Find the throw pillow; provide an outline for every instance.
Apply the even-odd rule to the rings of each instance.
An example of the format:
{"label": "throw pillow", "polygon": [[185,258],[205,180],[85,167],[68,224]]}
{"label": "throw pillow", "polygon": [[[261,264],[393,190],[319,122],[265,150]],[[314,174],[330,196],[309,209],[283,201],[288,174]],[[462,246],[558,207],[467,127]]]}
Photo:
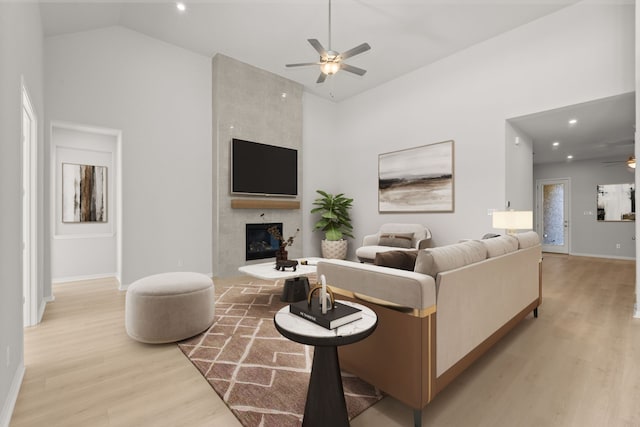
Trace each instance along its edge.
{"label": "throw pillow", "polygon": [[389,267],[409,271],[413,271],[418,253],[418,250],[411,250],[407,251],[395,251],[377,252],[374,261],[374,265]]}
{"label": "throw pillow", "polygon": [[383,246],[389,246],[403,248],[411,248],[413,245],[413,233],[386,233],[380,235],[378,245]]}

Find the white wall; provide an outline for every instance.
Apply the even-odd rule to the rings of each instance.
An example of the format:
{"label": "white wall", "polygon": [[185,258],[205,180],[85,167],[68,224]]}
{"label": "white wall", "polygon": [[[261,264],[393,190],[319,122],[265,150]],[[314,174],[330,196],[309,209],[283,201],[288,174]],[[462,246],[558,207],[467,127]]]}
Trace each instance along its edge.
{"label": "white wall", "polygon": [[[505,201],[505,119],[632,91],[634,87],[634,22],[632,6],[605,6],[580,3],[499,36],[338,104],[331,137],[323,141],[324,149],[331,152],[337,167],[334,174],[326,176],[326,184],[354,197],[354,224],[357,243],[366,234],[376,231],[385,222],[423,222],[432,229],[436,246],[451,243],[463,238],[478,238],[491,229],[491,219],[486,210],[503,208]],[[377,214],[377,154],[441,141],[455,139],[455,213]]]}
{"label": "white wall", "polygon": [[505,152],[506,178],[506,184],[505,205],[500,207],[500,211],[507,209],[533,211],[534,207],[533,176],[533,142],[531,138],[507,121],[506,124]]}
{"label": "white wall", "polygon": [[[539,165],[534,166],[534,180],[569,178],[571,182],[570,207],[569,219],[570,227],[570,254],[628,259],[635,259],[636,251],[635,244],[636,222],[605,222],[597,221],[596,186],[600,184],[612,184],[631,183],[635,181],[634,175],[628,171],[625,165],[606,165],[599,160],[564,162]],[[620,249],[616,249],[616,244],[620,244]]]}
{"label": "white wall", "polygon": [[[0,427],[8,424],[24,370],[22,296],[23,298],[21,259],[22,226],[21,201],[21,76],[23,76],[34,108],[38,117],[38,143],[39,171],[43,165],[43,105],[42,32],[38,3],[0,2],[0,95],[0,172],[0,198],[1,202],[0,217]],[[47,262],[45,258],[45,240],[40,237],[38,242],[39,250],[38,300],[42,300],[42,282],[50,278],[43,267]],[[42,176],[38,176],[38,206],[43,206]],[[42,230],[45,223],[45,214],[40,210],[37,227]]]}
{"label": "white wall", "polygon": [[[118,276],[117,265],[117,248],[118,218],[116,214],[119,201],[118,189],[116,184],[117,168],[118,130],[90,130],[77,125],[54,123],[51,130],[53,164],[52,195],[52,228],[53,232],[52,251],[52,279],[54,283],[85,279],[97,277]],[[62,217],[62,167],[63,163],[102,166],[107,168],[106,222],[64,223]]]}
{"label": "white wall", "polygon": [[[313,231],[313,225],[320,219],[318,214],[310,214],[315,199],[320,196],[315,190],[323,190],[335,194],[342,191],[342,185],[338,178],[340,169],[347,160],[342,156],[340,151],[335,151],[333,142],[340,137],[335,131],[337,124],[336,108],[334,103],[305,92],[303,96],[303,144],[302,155],[305,177],[302,190],[303,197],[302,204],[302,214],[303,252],[304,256],[321,256],[320,241],[325,237],[321,231]],[[350,238],[350,248],[359,246],[359,240],[354,244]],[[353,193],[346,196],[354,197]],[[355,169],[351,175],[356,175]]]}
{"label": "white wall", "polygon": [[112,27],[99,30],[47,38],[45,44],[47,119],[122,130],[122,153],[123,207],[122,242],[123,247],[122,284],[126,286],[140,277],[159,272],[185,270],[211,274],[211,218],[212,214],[211,143],[211,59],[119,27]]}

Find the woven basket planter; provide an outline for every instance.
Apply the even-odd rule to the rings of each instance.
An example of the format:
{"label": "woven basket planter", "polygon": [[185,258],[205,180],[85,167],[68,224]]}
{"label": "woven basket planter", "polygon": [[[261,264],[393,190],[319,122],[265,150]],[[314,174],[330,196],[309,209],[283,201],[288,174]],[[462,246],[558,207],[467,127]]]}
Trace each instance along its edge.
{"label": "woven basket planter", "polygon": [[348,241],[344,239],[333,241],[323,239],[321,242],[322,257],[330,259],[346,259],[347,253]]}

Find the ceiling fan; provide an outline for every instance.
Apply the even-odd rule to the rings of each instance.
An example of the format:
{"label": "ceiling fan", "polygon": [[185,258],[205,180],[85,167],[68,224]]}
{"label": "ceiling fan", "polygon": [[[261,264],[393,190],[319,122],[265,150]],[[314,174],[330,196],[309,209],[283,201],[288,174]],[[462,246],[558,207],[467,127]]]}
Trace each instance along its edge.
{"label": "ceiling fan", "polygon": [[336,73],[340,70],[342,70],[362,76],[367,72],[364,69],[349,65],[342,61],[346,59],[370,50],[371,48],[368,43],[363,43],[355,47],[344,52],[340,53],[331,49],[331,0],[329,0],[329,28],[328,49],[325,49],[317,39],[308,39],[308,41],[316,51],[320,54],[320,58],[319,62],[286,64],[286,67],[295,67],[315,65],[319,65],[321,73],[315,83],[323,83],[327,77]]}
{"label": "ceiling fan", "polygon": [[634,155],[632,155],[625,161],[626,160],[618,161],[606,161],[601,163],[607,164],[626,163],[626,166],[630,168],[635,169],[636,167],[636,159]]}

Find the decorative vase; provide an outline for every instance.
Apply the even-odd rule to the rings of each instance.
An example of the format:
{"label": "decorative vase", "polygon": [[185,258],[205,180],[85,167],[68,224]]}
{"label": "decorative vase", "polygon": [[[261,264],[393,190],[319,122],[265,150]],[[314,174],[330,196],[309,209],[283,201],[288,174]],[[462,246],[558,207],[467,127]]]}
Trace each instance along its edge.
{"label": "decorative vase", "polygon": [[321,246],[322,254],[323,258],[336,259],[346,259],[347,253],[348,241],[344,239],[331,241],[324,239],[321,242]]}
{"label": "decorative vase", "polygon": [[275,257],[276,255],[276,261],[284,261],[288,259],[288,253],[286,249],[286,246],[282,246],[282,244],[277,251],[276,249]]}

